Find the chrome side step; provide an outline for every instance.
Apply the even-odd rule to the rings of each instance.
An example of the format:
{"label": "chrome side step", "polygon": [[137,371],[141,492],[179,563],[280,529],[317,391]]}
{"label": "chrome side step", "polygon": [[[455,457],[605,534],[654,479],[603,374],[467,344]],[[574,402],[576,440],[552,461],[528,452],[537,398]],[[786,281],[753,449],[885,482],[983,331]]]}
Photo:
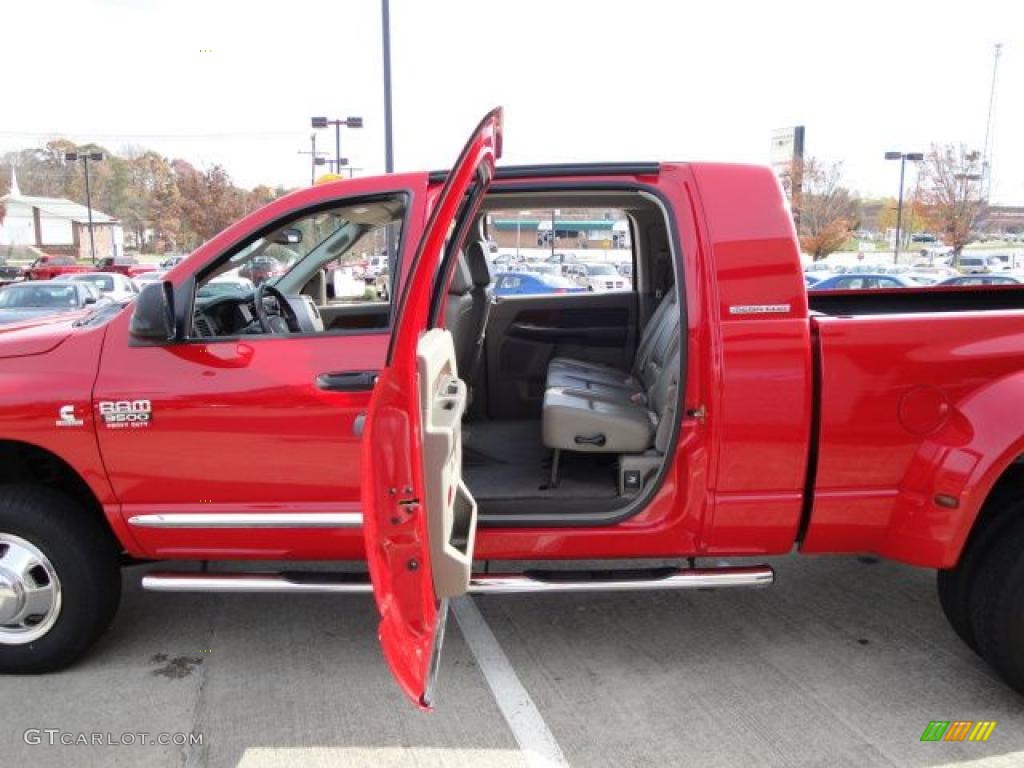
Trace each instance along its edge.
{"label": "chrome side step", "polygon": [[[711,568],[586,571],[528,571],[518,574],[477,574],[470,579],[469,593],[474,594],[583,593],[699,589],[768,586],[774,582],[774,570],[766,565]],[[151,572],[142,577],[142,585],[145,590],[169,592],[333,594],[372,594],[372,587],[365,573],[295,572],[212,573],[208,572]]]}

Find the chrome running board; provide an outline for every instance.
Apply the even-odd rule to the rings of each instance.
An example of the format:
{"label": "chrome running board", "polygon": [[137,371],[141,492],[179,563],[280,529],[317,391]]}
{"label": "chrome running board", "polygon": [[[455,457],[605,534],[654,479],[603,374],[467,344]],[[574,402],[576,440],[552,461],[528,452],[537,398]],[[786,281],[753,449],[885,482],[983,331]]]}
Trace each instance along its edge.
{"label": "chrome running board", "polygon": [[[769,586],[774,582],[774,570],[766,565],[684,569],[668,568],[628,570],[565,571],[528,571],[517,574],[477,574],[471,577],[469,591],[473,594],[580,593],[674,590]],[[224,573],[208,572],[151,572],[142,577],[142,587],[147,590],[163,592],[353,594],[373,593],[367,574],[327,572],[282,572]]]}

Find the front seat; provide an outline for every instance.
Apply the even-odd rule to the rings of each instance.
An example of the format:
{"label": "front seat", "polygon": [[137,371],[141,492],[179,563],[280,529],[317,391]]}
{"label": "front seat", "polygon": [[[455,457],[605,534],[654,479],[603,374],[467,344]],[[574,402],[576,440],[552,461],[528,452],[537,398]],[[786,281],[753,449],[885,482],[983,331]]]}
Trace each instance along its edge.
{"label": "front seat", "polygon": [[492,302],[491,274],[487,258],[487,244],[481,240],[469,244],[458,259],[450,286],[446,309],[445,326],[452,333],[459,376],[471,387],[477,376],[482,354],[484,336]]}

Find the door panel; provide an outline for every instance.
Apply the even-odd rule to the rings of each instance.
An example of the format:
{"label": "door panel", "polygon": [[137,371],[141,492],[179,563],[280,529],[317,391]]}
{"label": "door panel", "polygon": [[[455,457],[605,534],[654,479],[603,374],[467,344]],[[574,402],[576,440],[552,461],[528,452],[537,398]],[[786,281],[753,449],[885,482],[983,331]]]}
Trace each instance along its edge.
{"label": "door panel", "polygon": [[[111,326],[107,339],[94,392],[97,411],[97,437],[112,484],[127,518],[152,514],[222,512],[255,513],[271,510],[286,512],[359,512],[360,421],[368,405],[372,386],[325,387],[321,374],[356,379],[383,366],[388,336],[325,335],[298,337],[269,337],[149,346],[130,346],[126,327]],[[195,531],[135,526],[139,540],[150,552],[168,555],[183,546],[196,547]],[[151,410],[144,426],[105,420],[100,411],[112,404],[145,401]],[[246,529],[224,530],[209,540],[225,557],[241,555],[253,548]],[[118,324],[127,325],[127,312]]]}
{"label": "door panel", "polygon": [[491,310],[486,337],[488,413],[492,419],[539,417],[549,361],[556,356],[564,356],[604,363],[628,370],[632,364],[636,346],[637,299],[634,292],[497,298]]}

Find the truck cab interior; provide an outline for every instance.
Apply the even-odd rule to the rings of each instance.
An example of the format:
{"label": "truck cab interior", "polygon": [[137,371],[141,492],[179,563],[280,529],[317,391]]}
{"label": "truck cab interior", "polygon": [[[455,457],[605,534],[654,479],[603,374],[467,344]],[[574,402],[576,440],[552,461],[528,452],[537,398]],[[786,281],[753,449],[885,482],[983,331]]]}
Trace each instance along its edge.
{"label": "truck cab interior", "polygon": [[[605,521],[637,512],[659,484],[661,472],[673,450],[685,370],[685,340],[675,254],[663,207],[656,198],[638,191],[506,192],[496,189],[488,195],[449,285],[445,321],[454,338],[458,368],[470,391],[470,403],[463,429],[463,475],[479,506],[481,519],[506,524],[535,524],[542,518],[554,523]],[[494,296],[489,224],[497,210],[614,209],[626,215],[631,228],[631,290]]]}

